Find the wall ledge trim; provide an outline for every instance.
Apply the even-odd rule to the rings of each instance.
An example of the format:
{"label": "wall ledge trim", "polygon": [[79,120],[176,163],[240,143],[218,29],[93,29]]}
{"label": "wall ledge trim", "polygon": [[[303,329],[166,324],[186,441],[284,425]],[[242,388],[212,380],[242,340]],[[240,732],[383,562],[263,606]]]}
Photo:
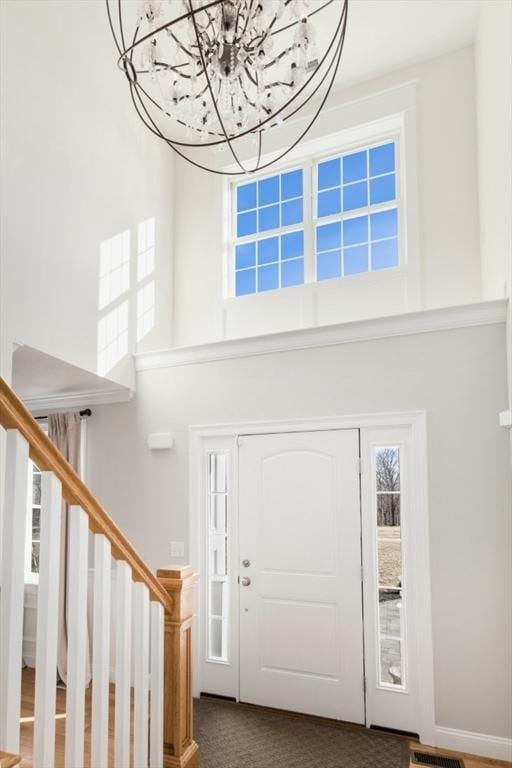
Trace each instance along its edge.
{"label": "wall ledge trim", "polygon": [[512,761],[512,738],[500,737],[472,732],[436,726],[435,730],[437,747],[499,760]]}
{"label": "wall ledge trim", "polygon": [[334,325],[295,330],[259,336],[218,341],[195,346],[174,348],[150,352],[135,354],[136,371],[143,371],[281,352],[328,346],[423,333],[427,333],[483,325],[505,323],[508,301],[501,299],[445,308],[428,310]]}
{"label": "wall ledge trim", "polygon": [[133,396],[133,391],[125,388],[108,390],[85,390],[80,392],[66,393],[60,393],[55,395],[25,398],[22,401],[31,412],[35,412],[58,409],[71,409],[84,408],[90,406],[129,402]]}

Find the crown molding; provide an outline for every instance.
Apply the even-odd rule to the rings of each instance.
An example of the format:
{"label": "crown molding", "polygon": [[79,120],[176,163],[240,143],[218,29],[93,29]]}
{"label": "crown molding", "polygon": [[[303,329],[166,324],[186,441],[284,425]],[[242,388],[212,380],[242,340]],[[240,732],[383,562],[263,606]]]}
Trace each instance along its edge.
{"label": "crown molding", "polygon": [[23,398],[24,405],[32,412],[36,412],[50,410],[76,409],[99,405],[129,402],[133,396],[133,391],[125,388],[108,390],[86,390],[78,392],[68,393],[62,393],[54,395]]}
{"label": "crown molding", "polygon": [[247,357],[296,350],[410,335],[506,322],[507,300],[495,300],[472,304],[423,311],[341,324],[302,329],[240,339],[224,340],[196,346],[175,348],[151,352],[135,354],[136,371],[142,371]]}

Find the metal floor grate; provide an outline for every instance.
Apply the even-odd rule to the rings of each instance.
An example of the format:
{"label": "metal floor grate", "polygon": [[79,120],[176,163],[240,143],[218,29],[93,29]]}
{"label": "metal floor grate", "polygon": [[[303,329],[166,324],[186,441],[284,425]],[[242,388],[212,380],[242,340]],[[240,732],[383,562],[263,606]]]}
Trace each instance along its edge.
{"label": "metal floor grate", "polygon": [[464,768],[464,763],[460,759],[414,751],[413,754],[413,763],[419,765],[429,766],[437,768]]}

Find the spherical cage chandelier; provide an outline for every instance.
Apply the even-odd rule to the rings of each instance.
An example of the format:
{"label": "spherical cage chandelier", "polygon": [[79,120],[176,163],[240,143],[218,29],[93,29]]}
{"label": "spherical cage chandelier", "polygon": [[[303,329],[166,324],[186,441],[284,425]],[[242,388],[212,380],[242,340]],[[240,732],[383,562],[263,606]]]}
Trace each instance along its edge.
{"label": "spherical cage chandelier", "polygon": [[[268,167],[288,154],[309,131],[325,104],[334,83],[341,61],[347,22],[348,0],[144,0],[137,5],[131,0],[106,0],[109,23],[119,53],[118,66],[126,75],[134,108],[145,126],[183,158],[201,169],[223,175],[252,173]],[[265,134],[291,119],[293,138],[270,158],[264,151]],[[318,50],[315,27],[327,11],[330,17],[323,24],[322,51]]]}

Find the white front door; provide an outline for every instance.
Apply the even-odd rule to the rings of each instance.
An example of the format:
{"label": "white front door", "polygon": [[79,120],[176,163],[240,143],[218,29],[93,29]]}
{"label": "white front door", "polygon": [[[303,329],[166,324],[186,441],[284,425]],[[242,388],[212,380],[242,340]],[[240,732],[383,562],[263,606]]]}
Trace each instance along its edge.
{"label": "white front door", "polygon": [[361,579],[361,541],[358,430],[330,431],[246,436],[239,439],[240,668],[240,700],[246,702],[358,723],[365,723],[363,673],[363,633]]}

